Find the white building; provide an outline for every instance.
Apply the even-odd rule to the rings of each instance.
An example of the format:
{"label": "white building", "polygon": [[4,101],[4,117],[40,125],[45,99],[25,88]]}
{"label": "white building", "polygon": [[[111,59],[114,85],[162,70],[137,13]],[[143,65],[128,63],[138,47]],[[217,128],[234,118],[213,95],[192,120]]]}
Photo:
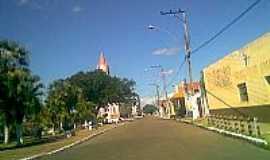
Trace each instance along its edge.
{"label": "white building", "polygon": [[118,123],[120,118],[120,114],[119,105],[118,105],[114,103],[113,104],[109,104],[105,107],[101,107],[99,110],[98,115],[98,117],[102,117],[106,118],[103,120],[108,123]]}

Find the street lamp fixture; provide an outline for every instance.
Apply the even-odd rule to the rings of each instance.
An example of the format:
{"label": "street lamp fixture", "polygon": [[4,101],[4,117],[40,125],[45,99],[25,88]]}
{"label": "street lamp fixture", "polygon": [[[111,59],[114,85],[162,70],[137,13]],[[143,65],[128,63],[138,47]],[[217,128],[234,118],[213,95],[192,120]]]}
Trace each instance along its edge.
{"label": "street lamp fixture", "polygon": [[176,35],[172,33],[166,29],[162,28],[161,28],[158,26],[150,24],[150,25],[147,26],[147,29],[153,31],[155,31],[164,32],[172,38],[175,42],[176,43],[180,42],[179,41],[177,36],[174,36]]}
{"label": "street lamp fixture", "polygon": [[148,24],[147,28],[150,30],[154,30],[159,29],[155,26],[150,24],[149,26]]}

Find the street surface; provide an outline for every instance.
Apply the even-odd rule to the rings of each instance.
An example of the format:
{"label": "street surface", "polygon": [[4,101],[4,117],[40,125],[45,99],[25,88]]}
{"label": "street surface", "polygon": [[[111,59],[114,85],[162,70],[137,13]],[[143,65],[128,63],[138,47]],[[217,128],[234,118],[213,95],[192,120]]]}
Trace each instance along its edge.
{"label": "street surface", "polygon": [[112,130],[91,140],[67,150],[50,156],[44,157],[41,159],[52,160],[182,160],[259,160],[270,160],[270,152],[243,141],[227,137],[189,125],[170,120],[160,120],[148,117],[141,120],[136,121]]}

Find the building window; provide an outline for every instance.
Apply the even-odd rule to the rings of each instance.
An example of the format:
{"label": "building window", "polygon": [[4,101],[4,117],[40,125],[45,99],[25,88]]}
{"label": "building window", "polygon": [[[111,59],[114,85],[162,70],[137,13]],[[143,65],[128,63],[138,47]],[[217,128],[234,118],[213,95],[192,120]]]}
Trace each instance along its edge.
{"label": "building window", "polygon": [[242,84],[238,84],[237,86],[239,90],[240,95],[240,99],[243,103],[243,101],[248,101],[248,95],[246,83],[240,83]]}
{"label": "building window", "polygon": [[265,78],[268,84],[270,85],[270,76],[265,76]]}

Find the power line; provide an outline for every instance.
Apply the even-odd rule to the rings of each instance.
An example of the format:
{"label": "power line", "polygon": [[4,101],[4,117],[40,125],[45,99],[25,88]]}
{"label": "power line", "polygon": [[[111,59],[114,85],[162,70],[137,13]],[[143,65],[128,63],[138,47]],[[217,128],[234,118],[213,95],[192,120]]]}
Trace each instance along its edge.
{"label": "power line", "polygon": [[[229,23],[222,28],[221,29],[220,31],[215,34],[209,39],[204,42],[192,51],[191,54],[193,54],[197,52],[201,49],[209,44],[219,36],[222,34],[238,21],[243,17],[249,12],[263,0],[258,0],[253,3],[246,9],[242,12]],[[177,71],[175,75],[168,84],[168,87],[170,84],[171,86],[174,81],[175,81],[179,74],[186,60],[186,56],[184,60],[181,64],[180,64]]]}
{"label": "power line", "polygon": [[201,49],[206,46],[214,40],[223,33],[227,30],[234,24],[238,21],[243,17],[256,6],[263,0],[257,0],[253,3],[239,15],[232,20],[231,22],[226,25],[218,32],[213,36],[209,39],[204,42],[192,51],[191,54],[193,54],[197,52]]}
{"label": "power line", "polygon": [[179,75],[179,74],[185,63],[186,59],[184,59],[184,60],[178,67],[177,71],[175,75],[169,82],[167,85],[168,86],[172,85],[176,79]]}

